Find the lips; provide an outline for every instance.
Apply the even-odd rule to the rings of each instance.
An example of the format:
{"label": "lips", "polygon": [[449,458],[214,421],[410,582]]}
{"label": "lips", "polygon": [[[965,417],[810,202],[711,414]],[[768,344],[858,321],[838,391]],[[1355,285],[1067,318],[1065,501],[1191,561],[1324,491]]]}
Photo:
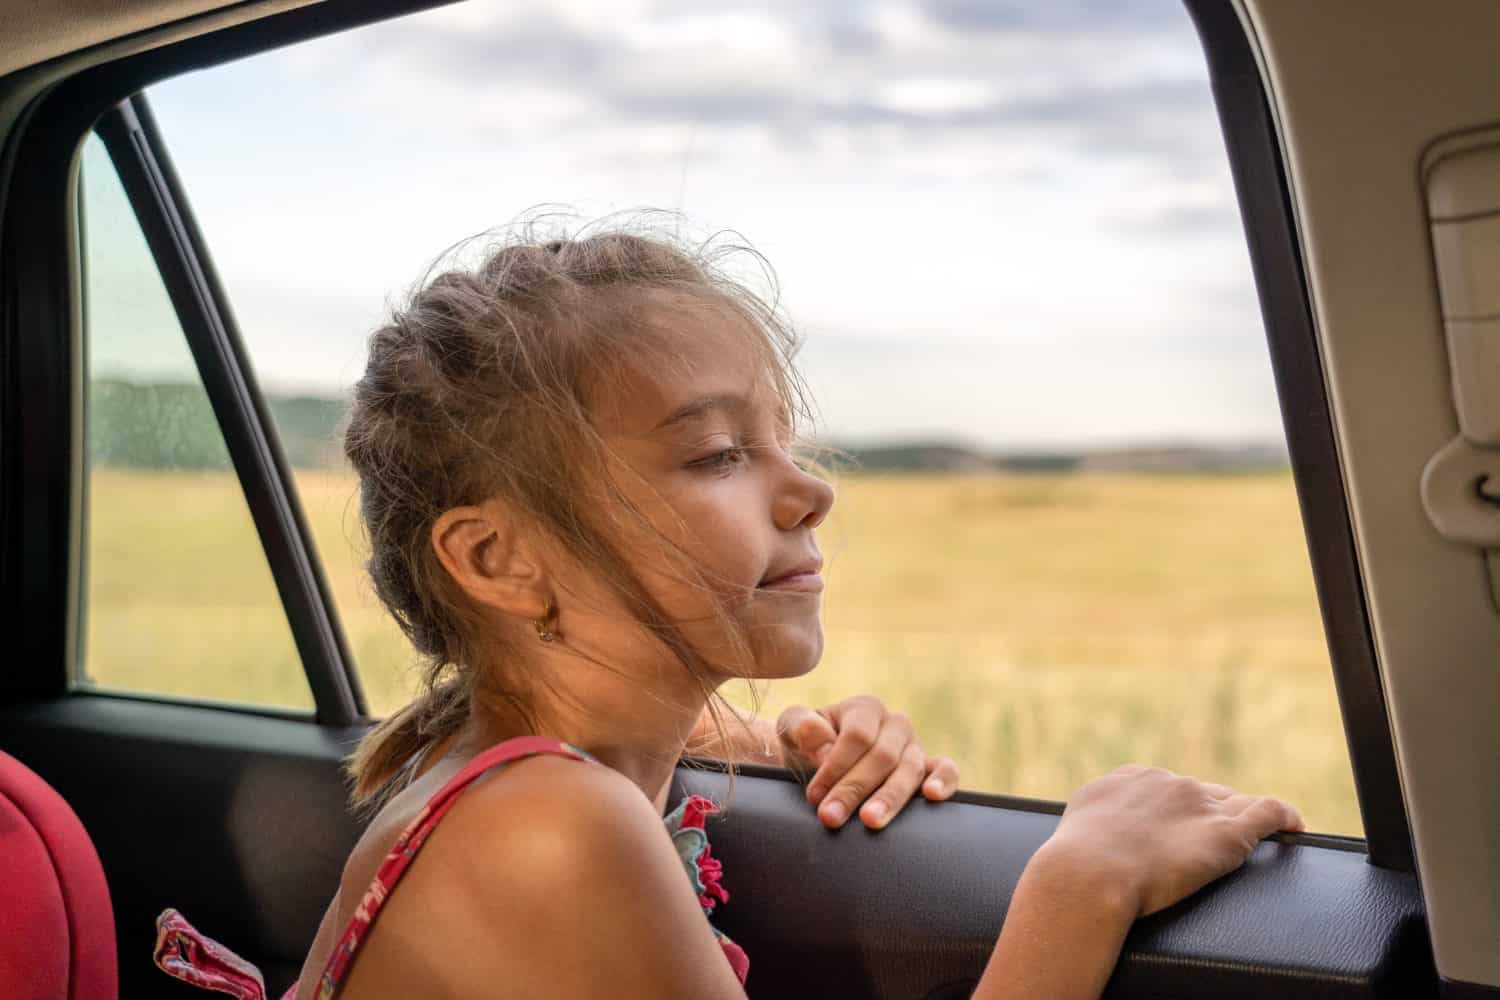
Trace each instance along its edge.
{"label": "lips", "polygon": [[819,574],[823,564],[820,559],[813,559],[774,572],[762,580],[758,586],[762,588],[791,589],[822,589],[822,579]]}

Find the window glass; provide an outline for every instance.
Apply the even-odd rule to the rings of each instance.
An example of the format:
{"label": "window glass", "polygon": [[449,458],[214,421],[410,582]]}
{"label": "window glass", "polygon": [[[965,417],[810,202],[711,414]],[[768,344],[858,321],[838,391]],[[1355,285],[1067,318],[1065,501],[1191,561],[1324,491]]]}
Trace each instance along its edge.
{"label": "window glass", "polygon": [[445,8],[167,81],[150,95],[206,230],[264,384],[311,416],[282,424],[285,440],[316,444],[296,472],[373,708],[389,712],[411,690],[410,653],[363,583],[355,485],[333,445],[347,389],[363,368],[365,336],[445,246],[555,202],[586,220],[646,205],[682,212],[688,232],[738,231],[769,259],[805,347],[800,359],[823,414],[819,437],[859,458],[820,540],[829,557],[824,664],[806,678],[770,685],[763,711],[870,690],[913,716],[927,744],[960,760],[968,787],[1060,799],[1093,774],[1130,760],[1161,765],[1292,799],[1317,830],[1358,833],[1358,814],[1248,260],[1202,54],[1186,14],[1176,0],[972,4],[917,0],[866,4],[647,5],[553,4],[546,13],[486,3]]}
{"label": "window glass", "polygon": [[83,147],[81,179],[81,236],[84,279],[87,445],[84,647],[79,682],[101,688],[310,709],[310,694],[274,583],[214,415],[170,301],[129,202],[101,141],[91,134]]}

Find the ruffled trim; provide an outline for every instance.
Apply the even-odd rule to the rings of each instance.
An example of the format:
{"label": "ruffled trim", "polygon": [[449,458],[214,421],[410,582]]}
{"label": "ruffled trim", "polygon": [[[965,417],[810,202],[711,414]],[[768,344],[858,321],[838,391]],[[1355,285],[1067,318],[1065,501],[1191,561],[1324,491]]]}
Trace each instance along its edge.
{"label": "ruffled trim", "polygon": [[266,994],[263,978],[255,966],[218,942],[204,935],[191,925],[177,910],[168,908],[159,915],[156,922],[157,935],[153,956],[155,964],[170,976],[197,987],[227,994],[238,1000],[265,1000]]}
{"label": "ruffled trim", "polygon": [[719,934],[718,939],[722,950],[733,971],[743,986],[747,978],[749,965],[748,955],[741,947],[726,936]]}
{"label": "ruffled trim", "polygon": [[[718,904],[729,902],[730,896],[722,884],[723,871],[721,862],[712,856],[705,828],[707,818],[719,812],[719,808],[710,800],[698,795],[690,795],[663,819],[685,870],[691,881],[705,915],[711,915]],[[746,981],[749,965],[748,956],[742,948],[710,923],[711,928],[730,966],[742,984]]]}
{"label": "ruffled trim", "polygon": [[707,817],[716,814],[720,809],[704,796],[690,795],[663,819],[686,871],[693,883],[699,902],[706,914],[711,914],[718,904],[728,902],[731,897],[722,884],[722,863],[712,856],[705,828]]}

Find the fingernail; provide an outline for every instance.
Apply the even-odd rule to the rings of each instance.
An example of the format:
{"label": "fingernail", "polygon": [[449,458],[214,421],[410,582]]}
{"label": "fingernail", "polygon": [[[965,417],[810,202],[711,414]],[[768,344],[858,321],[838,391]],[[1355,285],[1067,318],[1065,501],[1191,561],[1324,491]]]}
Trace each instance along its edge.
{"label": "fingernail", "polygon": [[884,802],[879,801],[875,801],[868,804],[864,807],[864,812],[868,823],[873,826],[878,826],[882,825],[887,813],[887,807]]}
{"label": "fingernail", "polygon": [[929,795],[940,795],[943,790],[942,783],[937,779],[931,779],[925,783],[924,788],[925,792]]}
{"label": "fingernail", "polygon": [[827,820],[835,825],[841,825],[845,820],[847,816],[847,808],[840,802],[834,801],[824,808],[824,814]]}
{"label": "fingernail", "polygon": [[819,784],[811,784],[807,790],[807,794],[812,801],[820,801],[823,797],[826,791],[825,787]]}

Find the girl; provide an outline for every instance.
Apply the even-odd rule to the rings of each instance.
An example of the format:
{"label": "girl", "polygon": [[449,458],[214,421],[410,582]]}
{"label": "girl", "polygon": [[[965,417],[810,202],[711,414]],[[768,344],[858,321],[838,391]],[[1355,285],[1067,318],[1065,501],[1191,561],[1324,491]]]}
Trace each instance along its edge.
{"label": "girl", "polygon": [[[353,853],[293,992],[306,998],[486,997],[741,998],[747,958],[704,918],[726,896],[702,829],[712,805],[695,797],[661,823],[672,772],[686,748],[818,766],[807,791],[825,825],[839,826],[857,806],[866,825],[882,827],[916,791],[941,800],[957,786],[954,764],[925,755],[906,721],[868,698],[787,713],[778,726],[727,731],[716,691],[729,678],[792,678],[813,669],[822,653],[820,559],[814,533],[834,502],[831,488],[793,455],[807,408],[791,359],[794,341],[773,310],[723,273],[718,253],[686,251],[661,238],[613,232],[553,241],[512,240],[475,267],[436,276],[373,338],[345,440],[358,474],[375,590],[430,664],[425,695],[369,733],[352,760],[356,803],[379,810]],[[1153,769],[1125,767],[1082,788],[1022,876],[976,997],[1098,997],[1133,919],[1167,906],[1241,864],[1262,836],[1301,825],[1288,805]],[[158,958],[186,978],[252,976],[169,912],[163,916]]]}

